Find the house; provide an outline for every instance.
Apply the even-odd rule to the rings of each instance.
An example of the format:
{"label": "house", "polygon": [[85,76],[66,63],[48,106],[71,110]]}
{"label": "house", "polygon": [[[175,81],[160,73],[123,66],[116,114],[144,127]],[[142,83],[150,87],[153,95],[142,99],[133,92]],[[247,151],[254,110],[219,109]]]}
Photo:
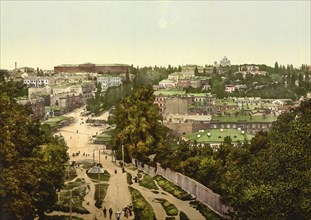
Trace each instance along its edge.
{"label": "house", "polygon": [[110,87],[119,86],[122,84],[122,78],[118,76],[104,75],[106,76],[101,76],[97,77],[97,83],[100,83],[101,85],[102,90],[106,90]]}
{"label": "house", "polygon": [[175,82],[171,80],[165,79],[159,82],[159,88],[169,89],[174,88],[176,88],[176,82]]}
{"label": "house", "polygon": [[233,85],[225,85],[225,92],[229,93],[233,93],[235,90],[235,86]]}

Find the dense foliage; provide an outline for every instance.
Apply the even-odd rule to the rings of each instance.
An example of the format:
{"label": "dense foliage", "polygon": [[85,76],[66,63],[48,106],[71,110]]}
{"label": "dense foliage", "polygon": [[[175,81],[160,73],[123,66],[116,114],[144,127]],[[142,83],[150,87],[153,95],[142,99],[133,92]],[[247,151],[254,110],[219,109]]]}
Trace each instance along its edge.
{"label": "dense foliage", "polygon": [[124,151],[126,155],[126,160],[130,161],[129,157],[137,159],[145,162],[149,161],[148,156],[149,156],[164,148],[164,143],[166,136],[167,130],[161,123],[157,108],[153,103],[154,99],[153,90],[147,87],[142,87],[135,89],[132,95],[124,98],[116,107],[115,119],[116,127],[116,132],[114,140],[114,144],[118,151],[120,157],[121,150],[121,146],[124,145]]}
{"label": "dense foliage", "polygon": [[87,107],[86,105],[87,110],[97,115],[104,111],[109,109],[116,104],[125,96],[131,94],[132,88],[132,84],[128,82],[127,82],[117,87],[109,87],[105,92],[103,96],[101,86],[100,84],[97,85],[97,89],[95,95],[96,96],[92,98],[87,100]]}
{"label": "dense foliage", "polygon": [[1,129],[0,136],[0,205],[1,219],[34,219],[36,214],[43,215],[44,211],[53,205],[57,199],[56,190],[61,188],[64,182],[65,164],[68,160],[66,145],[63,140],[55,138],[51,135],[50,128],[46,126],[40,127],[39,121],[32,121],[29,116],[30,114],[30,109],[24,106],[18,105],[13,97],[16,96],[15,90],[10,83],[6,83],[2,81],[0,84],[0,125]]}
{"label": "dense foliage", "polygon": [[262,219],[310,219],[311,215],[311,190],[311,147],[311,99],[301,102],[301,106],[288,112],[282,114],[274,124],[269,132],[260,132],[249,142],[241,143],[234,147],[229,137],[225,138],[224,142],[217,151],[213,151],[209,146],[202,147],[196,144],[191,144],[183,141],[179,141],[177,148],[166,148],[157,159],[164,166],[180,172],[198,181],[222,195],[222,199],[225,203],[234,208],[235,212],[230,214],[243,219],[245,218]]}

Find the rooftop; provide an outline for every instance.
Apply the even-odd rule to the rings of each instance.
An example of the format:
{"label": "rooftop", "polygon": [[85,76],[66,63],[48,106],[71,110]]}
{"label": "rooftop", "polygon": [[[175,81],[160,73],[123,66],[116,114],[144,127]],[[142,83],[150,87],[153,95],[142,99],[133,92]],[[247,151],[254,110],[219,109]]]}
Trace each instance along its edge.
{"label": "rooftop", "polygon": [[[240,130],[236,129],[212,129],[208,130],[204,130],[203,132],[196,132],[185,136],[192,142],[196,141],[199,143],[221,143],[223,142],[225,137],[230,136],[233,142],[248,140],[251,140],[254,136],[250,134],[247,133],[243,134]],[[209,132],[210,136],[207,136]]]}
{"label": "rooftop", "polygon": [[216,121],[217,120],[221,122],[233,122],[244,121],[242,120],[249,122],[272,122],[277,120],[277,117],[275,116],[270,115],[268,116],[251,116],[253,117],[247,116],[237,116],[237,118],[234,114],[233,116],[212,116],[212,121]]}
{"label": "rooftop", "polygon": [[161,95],[170,96],[178,95],[182,95],[186,94],[186,91],[182,90],[167,90],[161,89],[163,90],[158,90],[154,91],[154,95],[157,96]]}

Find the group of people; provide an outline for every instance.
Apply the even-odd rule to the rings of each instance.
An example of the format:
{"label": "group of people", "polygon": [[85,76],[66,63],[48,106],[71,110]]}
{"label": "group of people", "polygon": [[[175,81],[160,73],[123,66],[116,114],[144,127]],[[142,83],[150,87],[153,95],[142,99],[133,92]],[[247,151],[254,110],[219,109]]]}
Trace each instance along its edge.
{"label": "group of people", "polygon": [[[111,207],[110,207],[108,211],[109,213],[109,219],[113,218],[112,217],[113,211]],[[107,218],[107,210],[105,206],[103,209],[104,218]]]}
{"label": "group of people", "polygon": [[[124,213],[124,217],[129,218],[127,217],[132,216],[133,207],[131,203],[130,204],[122,209],[122,210]],[[113,211],[111,207],[107,210],[106,206],[105,208],[104,206],[103,211],[104,218],[107,218],[107,214],[110,214],[109,215],[109,219],[113,218],[112,217]],[[122,213],[119,209],[116,212],[116,214],[117,220],[119,220],[121,216],[121,212]],[[108,213],[106,212],[108,211]]]}
{"label": "group of people", "polygon": [[133,208],[131,202],[130,205],[127,206],[123,208],[124,216],[124,217],[128,218],[129,216],[133,216],[132,215]]}

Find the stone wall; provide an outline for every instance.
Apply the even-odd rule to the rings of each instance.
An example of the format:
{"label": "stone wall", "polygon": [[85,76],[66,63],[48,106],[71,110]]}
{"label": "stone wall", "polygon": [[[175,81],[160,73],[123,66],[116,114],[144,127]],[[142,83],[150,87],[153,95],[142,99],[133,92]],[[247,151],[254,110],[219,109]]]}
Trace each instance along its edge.
{"label": "stone wall", "polygon": [[208,206],[212,210],[226,219],[231,219],[226,214],[231,208],[223,204],[220,199],[220,195],[214,192],[200,183],[180,173],[173,171],[168,168],[165,169],[161,167],[159,163],[157,163],[157,168],[146,165],[141,164],[143,163],[138,162],[138,169],[139,169],[151,176],[160,175],[177,185],[189,193],[193,196],[198,200]]}

